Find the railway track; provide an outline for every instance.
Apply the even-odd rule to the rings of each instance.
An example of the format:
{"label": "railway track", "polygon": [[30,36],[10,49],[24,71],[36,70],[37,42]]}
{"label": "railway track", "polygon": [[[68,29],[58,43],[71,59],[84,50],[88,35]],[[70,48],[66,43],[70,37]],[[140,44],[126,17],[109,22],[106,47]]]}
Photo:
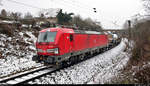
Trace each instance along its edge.
{"label": "railway track", "polygon": [[36,78],[40,77],[52,72],[56,71],[57,69],[51,67],[53,66],[44,66],[33,70],[24,72],[14,75],[10,77],[5,77],[7,78],[0,79],[0,83],[3,84],[16,84],[25,83],[29,81],[31,81]]}
{"label": "railway track", "polygon": [[[46,75],[59,70],[64,68],[56,68],[52,66],[43,66],[29,71],[24,71],[26,72],[19,73],[15,75],[12,75],[12,76],[0,79],[0,84],[18,84],[29,83],[27,82],[32,81]],[[104,52],[107,51],[112,48],[118,45],[119,43],[114,46],[108,49],[104,50]],[[99,54],[94,54],[94,55],[90,57],[90,58],[97,55]],[[79,61],[78,63],[80,63]],[[76,62],[75,64],[77,64]],[[73,63],[72,65],[74,65]]]}

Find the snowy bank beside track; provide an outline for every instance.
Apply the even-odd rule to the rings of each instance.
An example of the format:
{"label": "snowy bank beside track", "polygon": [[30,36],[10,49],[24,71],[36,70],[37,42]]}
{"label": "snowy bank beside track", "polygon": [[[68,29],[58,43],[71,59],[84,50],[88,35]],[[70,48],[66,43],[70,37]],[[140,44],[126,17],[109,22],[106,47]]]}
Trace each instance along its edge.
{"label": "snowy bank beside track", "polygon": [[33,36],[34,31],[30,32],[32,31],[21,31],[23,32],[17,31],[14,36],[10,37],[8,37],[8,36],[4,34],[0,34],[0,58],[1,56],[0,63],[0,78],[20,72],[33,68],[41,66],[41,64],[38,64],[33,61],[32,60],[32,56],[36,54],[34,44],[37,39],[34,35]]}
{"label": "snowy bank beside track", "polygon": [[112,49],[104,53],[87,60],[75,65],[51,74],[46,76],[39,79],[37,79],[33,82],[29,82],[32,84],[34,83],[35,84],[100,84],[105,83],[111,80],[111,78],[116,77],[119,72],[126,64],[129,58],[128,59],[127,53],[123,52],[126,46],[125,43],[126,40],[122,40],[122,41],[119,45]]}

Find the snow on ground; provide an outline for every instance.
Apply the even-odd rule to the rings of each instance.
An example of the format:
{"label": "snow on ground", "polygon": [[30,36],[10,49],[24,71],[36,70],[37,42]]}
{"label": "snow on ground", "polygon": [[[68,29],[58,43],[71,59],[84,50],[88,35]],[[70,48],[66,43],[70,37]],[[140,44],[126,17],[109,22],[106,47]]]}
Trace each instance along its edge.
{"label": "snow on ground", "polygon": [[[41,64],[37,64],[33,61],[31,59],[23,58],[18,59],[17,57],[12,56],[10,57],[9,58],[7,61],[3,59],[1,60],[0,61],[0,65],[1,63],[0,68],[0,77],[7,76],[7,75],[19,72],[29,69],[34,67],[38,67],[42,65]],[[30,56],[27,57],[30,58],[31,58],[31,54]]]}
{"label": "snow on ground", "polygon": [[[32,56],[36,54],[35,49],[35,48],[34,44],[37,39],[36,38],[32,33],[33,32],[25,31],[21,31],[23,32],[18,32],[12,37],[8,37],[4,34],[0,34],[0,55],[1,53],[0,58],[1,56],[0,63],[0,77],[3,77],[8,75],[11,74],[18,72],[20,72],[26,70],[30,68],[41,66],[43,64],[38,64],[33,61],[32,60]],[[24,39],[25,37],[25,41]]]}
{"label": "snow on ground", "polygon": [[47,77],[43,77],[39,79],[37,79],[33,82],[28,82],[31,84],[101,84],[106,83],[112,80],[119,72],[126,64],[129,59],[129,56],[128,58],[127,53],[123,52],[126,46],[125,44],[125,40],[121,40],[123,41],[116,47],[104,53],[87,60],[75,65],[62,70],[55,72],[57,73],[53,73],[50,75],[45,76]]}

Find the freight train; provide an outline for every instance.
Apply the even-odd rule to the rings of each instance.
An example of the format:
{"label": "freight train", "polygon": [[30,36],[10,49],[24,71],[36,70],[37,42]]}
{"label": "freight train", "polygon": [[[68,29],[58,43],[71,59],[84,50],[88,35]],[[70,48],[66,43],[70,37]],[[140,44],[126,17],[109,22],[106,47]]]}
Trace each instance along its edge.
{"label": "freight train", "polygon": [[83,60],[89,56],[95,53],[97,53],[101,52],[104,48],[109,48],[107,47],[112,46],[109,41],[108,39],[108,35],[103,33],[104,32],[88,31],[74,30],[70,28],[46,28],[48,29],[44,29],[40,31],[39,30],[39,35],[36,43],[37,55],[33,56],[32,59],[33,61],[40,62],[44,62],[44,64],[59,65],[63,66],[65,65],[69,65]]}

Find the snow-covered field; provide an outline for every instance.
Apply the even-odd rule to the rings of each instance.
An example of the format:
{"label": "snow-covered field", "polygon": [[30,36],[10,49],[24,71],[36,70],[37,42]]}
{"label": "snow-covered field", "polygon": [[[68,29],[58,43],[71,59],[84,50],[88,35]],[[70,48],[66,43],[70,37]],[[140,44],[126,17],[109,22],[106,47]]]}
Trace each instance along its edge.
{"label": "snow-covered field", "polygon": [[30,69],[31,68],[41,66],[41,64],[38,64],[33,61],[32,60],[32,56],[36,53],[35,50],[34,44],[36,40],[36,37],[31,33],[33,32],[26,31],[22,31],[24,32],[19,32],[14,35],[16,36],[10,37],[9,37],[4,34],[0,34],[0,57],[3,59],[0,59],[0,77],[3,77],[8,75],[11,74],[19,72]]}
{"label": "snow-covered field", "polygon": [[104,53],[94,57],[85,61],[75,65],[62,70],[58,71],[55,73],[53,73],[44,77],[42,77],[39,79],[37,79],[33,82],[28,82],[31,84],[101,84],[111,82],[109,81],[113,80],[113,77],[117,77],[117,75],[124,66],[126,66],[126,64],[129,59],[129,58],[126,52],[123,52],[126,46],[125,43],[126,40],[122,40],[122,42],[116,47]]}

